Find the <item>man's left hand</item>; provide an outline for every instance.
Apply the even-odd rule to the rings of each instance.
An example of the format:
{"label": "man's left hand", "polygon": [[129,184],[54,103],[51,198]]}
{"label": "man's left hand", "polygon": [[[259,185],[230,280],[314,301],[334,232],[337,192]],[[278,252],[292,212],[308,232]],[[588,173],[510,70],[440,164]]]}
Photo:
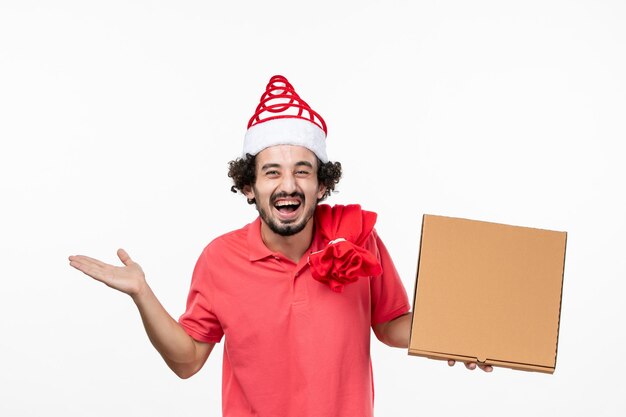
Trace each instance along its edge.
{"label": "man's left hand", "polygon": [[[475,362],[465,362],[465,367],[470,370],[474,370],[478,367],[479,368],[485,372],[491,372],[493,371],[493,367],[489,365],[484,365],[478,364]],[[448,360],[448,365],[450,366],[454,366],[456,362],[455,360]]]}

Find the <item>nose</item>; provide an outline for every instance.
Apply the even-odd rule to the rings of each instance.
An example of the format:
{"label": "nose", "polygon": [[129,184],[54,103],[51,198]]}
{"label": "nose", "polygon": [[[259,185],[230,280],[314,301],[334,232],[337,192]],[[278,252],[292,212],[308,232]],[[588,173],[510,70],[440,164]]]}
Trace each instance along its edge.
{"label": "nose", "polygon": [[280,191],[288,194],[292,194],[297,191],[297,188],[296,179],[293,173],[289,172],[287,172],[282,176],[282,180],[280,186]]}

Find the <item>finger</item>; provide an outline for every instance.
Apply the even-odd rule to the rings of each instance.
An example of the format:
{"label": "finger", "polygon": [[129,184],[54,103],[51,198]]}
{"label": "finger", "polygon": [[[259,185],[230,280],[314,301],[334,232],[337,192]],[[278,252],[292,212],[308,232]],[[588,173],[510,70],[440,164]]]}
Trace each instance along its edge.
{"label": "finger", "polygon": [[71,261],[76,260],[82,263],[92,263],[99,266],[103,267],[107,265],[107,264],[97,259],[93,258],[83,255],[77,255],[73,256],[70,256],[69,259]]}
{"label": "finger", "polygon": [[476,369],[476,363],[472,362],[466,362],[465,365],[466,368],[470,370],[472,370]]}
{"label": "finger", "polygon": [[80,265],[80,268],[76,268],[82,270],[88,268],[94,268],[92,269],[98,268],[103,269],[111,266],[98,261],[88,257],[82,256],[74,256],[70,258],[70,265],[76,267]]}
{"label": "finger", "polygon": [[127,266],[133,262],[129,255],[128,254],[124,249],[120,248],[119,250],[118,248],[117,254],[122,263]]}
{"label": "finger", "polygon": [[99,281],[104,282],[106,281],[106,272],[103,267],[101,267],[92,263],[86,263],[75,260],[70,262],[70,266],[71,266],[82,272],[87,275]]}
{"label": "finger", "polygon": [[455,364],[455,360],[448,360],[448,365],[450,366],[454,366]]}
{"label": "finger", "polygon": [[491,372],[493,371],[493,367],[489,365],[478,365],[480,369],[484,371],[485,372]]}

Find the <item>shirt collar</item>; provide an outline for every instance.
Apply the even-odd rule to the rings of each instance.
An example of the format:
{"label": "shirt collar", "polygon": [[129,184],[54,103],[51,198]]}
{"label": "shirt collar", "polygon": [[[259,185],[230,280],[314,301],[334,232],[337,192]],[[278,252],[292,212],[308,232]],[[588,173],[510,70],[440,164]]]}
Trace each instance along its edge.
{"label": "shirt collar", "polygon": [[262,239],[261,234],[261,221],[260,217],[257,217],[256,220],[251,223],[248,229],[248,235],[249,257],[250,261],[256,261],[273,255],[273,253],[270,249],[266,247]]}
{"label": "shirt collar", "polygon": [[[261,220],[258,216],[249,226],[247,240],[248,238],[249,256],[249,260],[253,262],[275,255],[264,243],[261,236]],[[314,232],[313,241],[308,251],[304,254],[304,258],[307,259],[309,254],[322,248],[322,243],[320,235],[315,227]]]}

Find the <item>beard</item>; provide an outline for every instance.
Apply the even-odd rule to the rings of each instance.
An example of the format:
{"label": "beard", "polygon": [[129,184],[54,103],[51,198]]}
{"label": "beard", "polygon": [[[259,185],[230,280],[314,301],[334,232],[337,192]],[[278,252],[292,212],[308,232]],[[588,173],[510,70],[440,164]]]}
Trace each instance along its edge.
{"label": "beard", "polygon": [[[259,205],[258,201],[256,201],[255,205],[262,220],[267,224],[271,231],[281,236],[292,236],[302,231],[306,226],[314,214],[317,206],[317,202],[310,207],[300,222],[292,221],[294,222],[282,222],[272,217]],[[295,193],[291,195],[279,194],[273,195],[270,199],[270,207],[272,207],[275,200],[282,197],[295,196],[299,197],[303,206],[305,205],[305,195],[300,193]]]}

